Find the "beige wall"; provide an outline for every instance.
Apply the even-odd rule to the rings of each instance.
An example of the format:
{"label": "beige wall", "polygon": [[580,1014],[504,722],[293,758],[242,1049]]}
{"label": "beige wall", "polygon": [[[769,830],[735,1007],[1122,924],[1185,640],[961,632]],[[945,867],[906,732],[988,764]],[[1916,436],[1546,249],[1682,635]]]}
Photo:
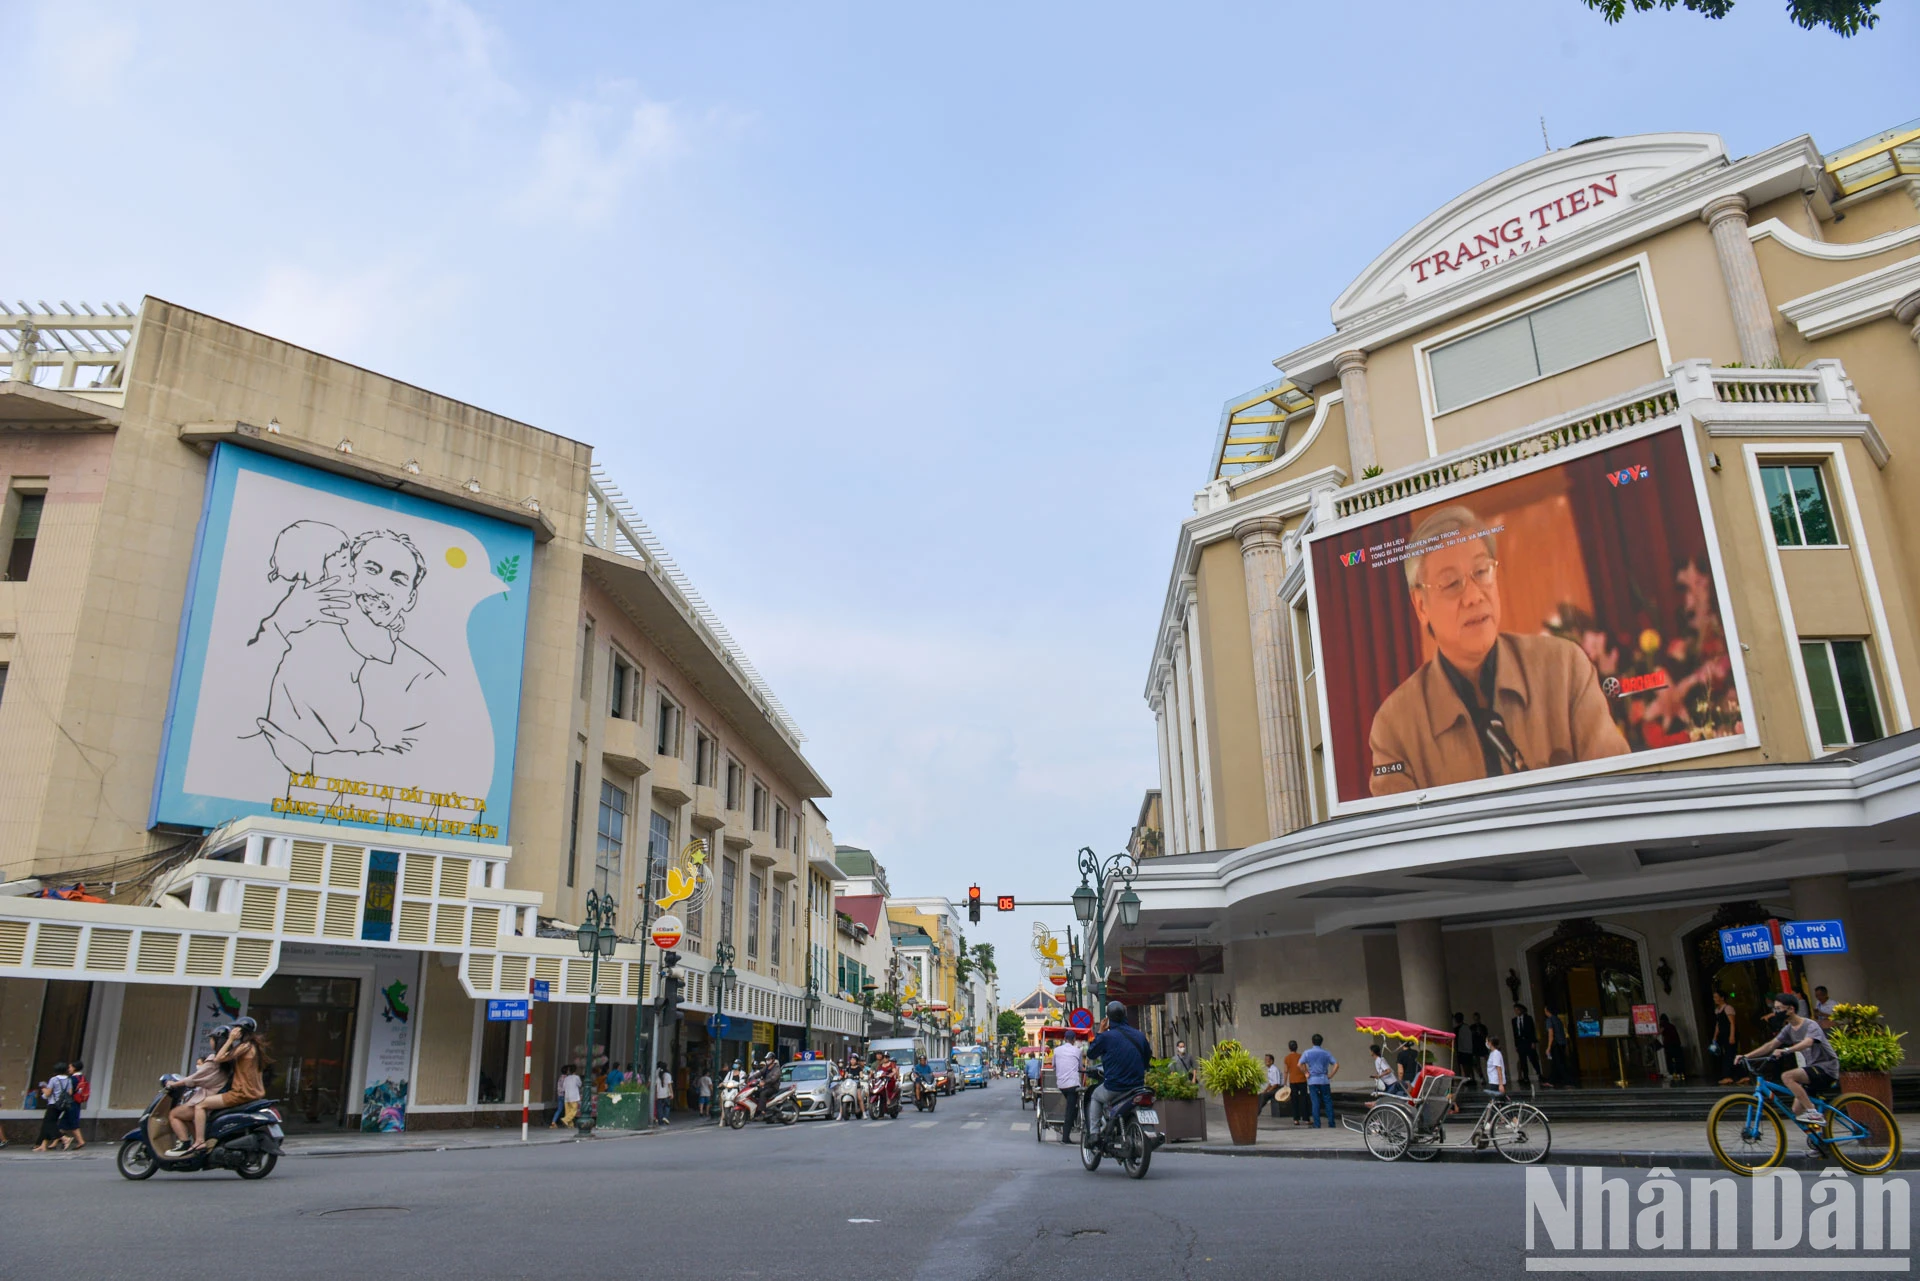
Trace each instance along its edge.
{"label": "beige wall", "polygon": [[22,1106],[26,1094],[36,1082],[30,1081],[46,984],[43,979],[0,978],[0,1109],[16,1109]]}
{"label": "beige wall", "polygon": [[433,953],[423,958],[423,996],[415,1081],[411,1101],[426,1105],[466,1104],[469,1099],[469,1073],[474,1036],[476,1002],[467,995],[460,982],[458,967],[443,963],[456,957]]}
{"label": "beige wall", "polygon": [[125,987],[113,1060],[111,1087],[103,1103],[112,1108],[145,1108],[157,1092],[157,1080],[162,1074],[185,1071],[186,1040],[193,1015],[194,988],[147,984],[129,984]]}
{"label": "beige wall", "polygon": [[1201,642],[1204,648],[1207,680],[1207,722],[1211,736],[1210,759],[1215,820],[1219,829],[1211,842],[1215,848],[1238,848],[1267,839],[1269,834],[1262,777],[1262,760],[1253,683],[1252,651],[1244,568],[1238,543],[1231,539],[1202,548],[1198,570]]}

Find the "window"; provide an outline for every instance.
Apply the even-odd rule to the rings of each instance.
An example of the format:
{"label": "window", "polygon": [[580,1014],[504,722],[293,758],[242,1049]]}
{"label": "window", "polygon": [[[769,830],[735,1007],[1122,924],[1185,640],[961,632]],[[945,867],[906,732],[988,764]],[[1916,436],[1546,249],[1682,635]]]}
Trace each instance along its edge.
{"label": "window", "polygon": [[738,867],[737,858],[727,855],[723,860],[720,909],[721,913],[720,928],[721,940],[729,944],[733,942]]}
{"label": "window", "polygon": [[717,742],[703,730],[697,728],[695,739],[695,758],[694,762],[696,786],[712,787],[716,784],[717,761]]}
{"label": "window", "polygon": [[480,1104],[497,1104],[505,1101],[509,1074],[522,1060],[513,1053],[524,1048],[511,1034],[525,1029],[520,1022],[501,1020],[484,1022],[476,1102]]}
{"label": "window", "polygon": [[584,623],[580,668],[581,676],[580,698],[587,699],[591,697],[592,680],[595,656],[595,628],[593,620],[589,618]]}
{"label": "window", "polygon": [[773,836],[775,847],[785,848],[787,844],[788,812],[784,805],[775,802],[773,810]]}
{"label": "window", "polygon": [[1647,342],[1653,337],[1638,272],[1629,272],[1433,349],[1428,355],[1436,413],[1444,413]]}
{"label": "window", "polygon": [[764,889],[764,878],[758,873],[751,873],[750,877],[747,910],[747,924],[746,955],[750,958],[758,958],[759,948],[762,897]]}
{"label": "window", "polygon": [[1839,542],[1820,467],[1816,464],[1764,465],[1759,469],[1777,546],[1837,546]]}
{"label": "window", "polygon": [[23,581],[28,578],[45,501],[44,493],[26,493],[14,491],[15,511],[4,576],[7,581]]}
{"label": "window", "polygon": [[767,809],[769,794],[762,784],[756,781],[752,786],[751,826],[754,831],[765,830],[767,823]]}
{"label": "window", "polygon": [[672,820],[656,810],[651,812],[650,821],[648,859],[648,896],[656,901],[666,896],[666,880],[667,868],[672,855],[672,841],[673,827]]}
{"label": "window", "polygon": [[658,700],[656,751],[661,756],[677,758],[680,754],[680,708],[671,698],[663,693]]}
{"label": "window", "polygon": [[630,719],[634,704],[633,696],[637,686],[635,668],[615,651],[612,655],[609,700],[609,714],[615,718]]}
{"label": "window", "polygon": [[1803,663],[1822,747],[1839,747],[1874,741],[1884,736],[1865,642],[1858,640],[1823,640],[1801,642]]}
{"label": "window", "polygon": [[744,770],[740,763],[730,757],[726,762],[725,773],[725,808],[730,811],[739,811],[743,805]]}
{"label": "window", "polygon": [[628,812],[628,795],[624,790],[610,782],[603,781],[600,800],[596,855],[596,887],[602,894],[613,893],[618,896],[621,883],[621,868],[626,817]]}
{"label": "window", "polygon": [[575,886],[583,784],[583,764],[577,760],[573,765],[572,792],[572,803],[567,860],[567,886]]}
{"label": "window", "polygon": [[783,910],[786,906],[784,890],[776,886],[772,892],[769,949],[773,972],[777,975],[780,967],[783,932]]}

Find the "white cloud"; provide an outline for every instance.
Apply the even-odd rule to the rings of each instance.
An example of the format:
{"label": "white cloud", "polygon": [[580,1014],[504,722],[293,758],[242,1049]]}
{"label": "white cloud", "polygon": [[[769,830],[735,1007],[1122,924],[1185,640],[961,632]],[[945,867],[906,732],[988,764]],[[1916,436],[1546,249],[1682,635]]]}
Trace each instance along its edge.
{"label": "white cloud", "polygon": [[[70,96],[70,108],[91,100],[98,106],[115,101],[138,43],[139,27],[135,18],[109,12],[106,6],[64,0],[39,5],[33,25],[33,36],[23,65],[29,69],[29,84],[40,91],[56,91]],[[17,16],[8,25],[18,24]]]}
{"label": "white cloud", "polygon": [[448,315],[465,291],[458,277],[429,275],[415,262],[391,258],[359,270],[326,270],[304,264],[281,262],[267,266],[251,301],[233,318],[250,327],[300,345],[365,364],[391,365],[378,357],[404,339],[413,338]]}
{"label": "white cloud", "polygon": [[561,221],[583,226],[604,222],[615,210],[627,189],[643,172],[670,162],[686,148],[686,126],[673,105],[634,99],[630,91],[616,87],[592,102],[578,98],[553,108],[536,148],[533,175],[508,206],[513,214],[528,221]]}

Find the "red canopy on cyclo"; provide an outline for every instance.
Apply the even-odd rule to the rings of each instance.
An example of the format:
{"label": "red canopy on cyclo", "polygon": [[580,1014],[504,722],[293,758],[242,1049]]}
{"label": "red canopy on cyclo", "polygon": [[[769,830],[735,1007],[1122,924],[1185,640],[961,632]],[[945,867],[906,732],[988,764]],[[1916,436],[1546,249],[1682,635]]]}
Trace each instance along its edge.
{"label": "red canopy on cyclo", "polygon": [[1358,1030],[1393,1039],[1411,1042],[1430,1040],[1451,1043],[1456,1039],[1452,1033],[1393,1018],[1363,1015],[1355,1017],[1354,1024]]}

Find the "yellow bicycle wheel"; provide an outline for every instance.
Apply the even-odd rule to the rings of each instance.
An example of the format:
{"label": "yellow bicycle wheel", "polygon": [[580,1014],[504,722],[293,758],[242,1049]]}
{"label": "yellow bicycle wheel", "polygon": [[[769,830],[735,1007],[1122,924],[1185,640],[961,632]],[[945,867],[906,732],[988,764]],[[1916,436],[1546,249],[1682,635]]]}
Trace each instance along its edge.
{"label": "yellow bicycle wheel", "polygon": [[1731,1172],[1748,1177],[1777,1165],[1784,1159],[1787,1143],[1784,1127],[1779,1117],[1772,1109],[1761,1104],[1750,1094],[1734,1094],[1719,1100],[1710,1111],[1707,1127],[1709,1142],[1717,1159]]}
{"label": "yellow bicycle wheel", "polygon": [[1865,1135],[1842,1122],[1831,1112],[1827,1113],[1823,1136],[1829,1142],[1832,1155],[1851,1172],[1864,1175],[1881,1173],[1895,1165],[1901,1152],[1900,1132],[1892,1113],[1881,1101],[1865,1094],[1849,1093],[1834,1099],[1830,1106],[1864,1129]]}

